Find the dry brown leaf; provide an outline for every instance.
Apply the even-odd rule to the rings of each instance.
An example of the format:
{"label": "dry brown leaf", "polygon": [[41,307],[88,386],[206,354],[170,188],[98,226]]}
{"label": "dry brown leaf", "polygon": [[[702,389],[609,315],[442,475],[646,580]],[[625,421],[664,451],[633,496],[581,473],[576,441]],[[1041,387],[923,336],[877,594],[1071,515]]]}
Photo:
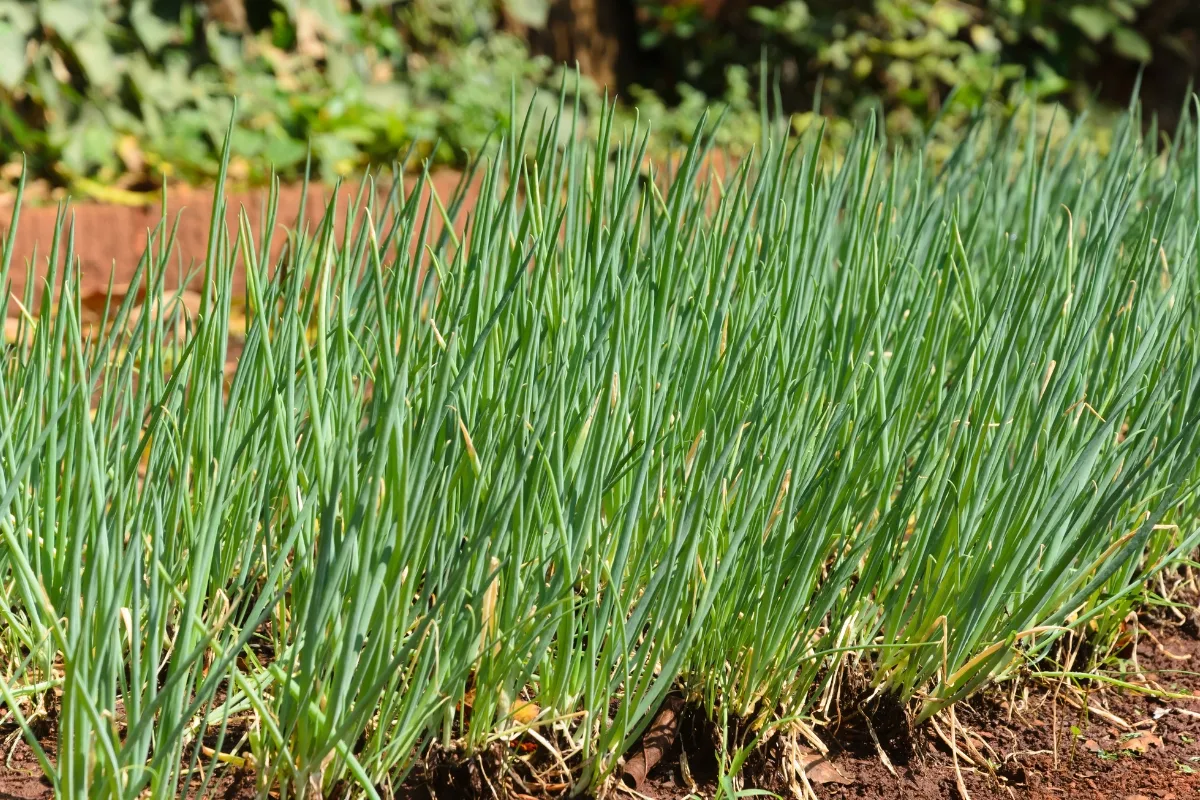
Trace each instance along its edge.
{"label": "dry brown leaf", "polygon": [[531,702],[523,700],[519,700],[512,706],[511,713],[516,722],[523,725],[528,725],[535,721],[542,711],[539,706]]}
{"label": "dry brown leaf", "polygon": [[1125,750],[1141,753],[1146,753],[1151,747],[1160,747],[1164,744],[1161,737],[1155,734],[1149,732],[1145,732],[1124,741],[1120,747]]}
{"label": "dry brown leaf", "polygon": [[827,757],[815,752],[810,751],[800,754],[805,774],[811,784],[820,785],[834,783],[842,785],[852,785],[855,781],[854,776],[842,773]]}

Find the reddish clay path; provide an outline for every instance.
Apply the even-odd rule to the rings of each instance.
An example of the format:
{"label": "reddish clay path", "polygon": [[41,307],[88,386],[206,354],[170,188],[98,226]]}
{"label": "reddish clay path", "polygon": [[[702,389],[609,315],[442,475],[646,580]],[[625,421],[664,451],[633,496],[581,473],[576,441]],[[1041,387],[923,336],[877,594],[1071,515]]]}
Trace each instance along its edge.
{"label": "reddish clay path", "polygon": [[[116,287],[127,285],[145,249],[148,236],[162,218],[158,201],[144,206],[130,206],[88,201],[70,203],[68,210],[74,226],[75,250],[83,274],[80,289],[83,296],[104,296],[111,276]],[[206,256],[213,196],[212,188],[167,187],[167,231],[178,220],[172,263],[200,268]],[[20,213],[10,276],[15,297],[23,297],[27,263],[36,253],[35,274],[45,275],[58,212],[55,206],[25,204]],[[226,225],[232,242],[236,237],[241,209],[245,208],[256,246],[264,240],[261,222],[269,193],[266,189],[226,192]],[[288,230],[297,224],[303,187],[295,183],[280,188],[271,252],[272,260],[280,256]],[[309,186],[304,218],[311,230],[320,222],[334,189],[326,185]],[[701,183],[712,174],[727,182],[733,178],[737,163],[720,153],[709,154],[698,178]],[[461,178],[461,172],[441,169],[431,175],[430,184],[447,206]],[[359,183],[346,183],[338,193],[337,236],[343,235],[347,207],[359,193]],[[476,176],[456,220],[461,229],[477,202],[481,176]],[[7,235],[15,197],[0,194],[0,235]],[[444,222],[435,208],[429,216],[432,237],[440,234]],[[381,206],[391,188],[389,183],[375,187]],[[678,163],[660,164],[659,177],[678,167]],[[409,175],[404,178],[406,191],[411,191],[419,176]],[[238,255],[234,286],[241,285],[241,259]],[[421,214],[430,201],[428,187],[422,193]],[[8,303],[10,316],[18,313],[15,304]],[[41,286],[36,286],[35,301],[41,297]],[[714,184],[712,201],[717,199],[717,188]],[[168,287],[174,286],[169,273]]]}
{"label": "reddish clay path", "polygon": [[[115,285],[127,283],[146,247],[148,235],[162,219],[159,203],[142,207],[116,205],[88,201],[70,204],[68,213],[74,224],[76,254],[82,271],[82,294],[104,293],[111,274]],[[178,218],[173,263],[202,265],[206,254],[213,203],[212,189],[168,188],[167,231]],[[26,206],[21,209],[10,277],[14,294],[21,298],[26,280],[25,264],[36,255],[35,273],[44,276],[58,212],[55,206]],[[263,240],[262,219],[268,196],[266,189],[227,193],[226,224],[232,241],[237,235],[240,211],[245,208],[256,245]],[[303,186],[289,185],[280,188],[272,245],[272,259],[281,255],[286,230],[297,225]],[[334,192],[331,186],[309,186],[304,218],[312,230],[319,223]],[[430,182],[444,203],[451,199],[461,174],[447,170],[434,173]],[[346,208],[358,194],[359,184],[346,184],[338,194],[337,234],[340,238],[346,223]],[[13,196],[0,196],[0,229],[6,237],[11,222]],[[475,205],[479,182],[470,188],[459,219]],[[442,221],[436,210],[429,216],[433,234],[441,233]],[[381,204],[386,198],[390,185],[375,188]],[[405,177],[406,190],[410,191],[418,177]],[[422,211],[429,201],[427,189],[422,200]],[[40,286],[34,292],[40,298]]]}

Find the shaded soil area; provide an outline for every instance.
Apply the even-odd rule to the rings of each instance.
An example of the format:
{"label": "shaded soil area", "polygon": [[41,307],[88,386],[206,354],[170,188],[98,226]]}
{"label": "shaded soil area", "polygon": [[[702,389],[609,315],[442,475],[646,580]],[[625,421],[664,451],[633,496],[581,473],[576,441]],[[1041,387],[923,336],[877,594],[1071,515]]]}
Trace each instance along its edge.
{"label": "shaded soil area", "polygon": [[0,800],[47,800],[53,797],[52,784],[45,777],[33,752],[23,739],[11,740],[16,731],[10,729],[4,731],[4,738],[6,762],[0,762]]}

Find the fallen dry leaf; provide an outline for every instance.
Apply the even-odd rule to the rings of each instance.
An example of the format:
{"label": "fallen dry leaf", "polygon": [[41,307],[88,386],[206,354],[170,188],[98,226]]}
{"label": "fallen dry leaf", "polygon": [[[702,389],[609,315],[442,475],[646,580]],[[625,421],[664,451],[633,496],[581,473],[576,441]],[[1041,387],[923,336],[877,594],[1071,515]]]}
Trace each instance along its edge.
{"label": "fallen dry leaf", "polygon": [[540,715],[541,711],[540,707],[534,703],[523,700],[518,700],[512,707],[511,712],[515,721],[523,725],[529,725]]}
{"label": "fallen dry leaf", "polygon": [[801,759],[806,777],[813,785],[820,785],[834,783],[844,785],[850,785],[854,783],[854,778],[841,772],[827,757],[812,751],[801,754]]}
{"label": "fallen dry leaf", "polygon": [[[519,724],[528,725],[537,719],[541,712],[541,708],[534,703],[523,699],[518,699],[510,708],[511,717]],[[462,706],[469,710],[473,709],[474,702],[476,697],[476,690],[473,686],[465,692],[462,702]]]}
{"label": "fallen dry leaf", "polygon": [[1162,737],[1149,732],[1145,732],[1122,742],[1122,749],[1140,753],[1145,753],[1152,747],[1161,747],[1163,743]]}
{"label": "fallen dry leaf", "polygon": [[1084,748],[1090,752],[1097,753],[1102,752],[1102,748],[1100,746],[1094,739],[1089,739],[1084,742]]}

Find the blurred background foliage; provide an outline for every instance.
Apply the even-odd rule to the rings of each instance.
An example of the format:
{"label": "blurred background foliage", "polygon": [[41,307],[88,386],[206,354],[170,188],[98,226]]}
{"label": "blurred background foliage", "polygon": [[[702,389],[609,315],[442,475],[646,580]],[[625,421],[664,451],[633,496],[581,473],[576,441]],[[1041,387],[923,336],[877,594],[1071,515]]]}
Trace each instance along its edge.
{"label": "blurred background foliage", "polygon": [[199,184],[212,177],[234,95],[239,101],[231,177],[242,184],[262,183],[273,168],[286,180],[301,175],[309,147],[319,176],[327,180],[395,160],[409,149],[440,164],[462,162],[510,112],[510,87],[516,87],[516,103],[555,103],[559,84],[576,63],[584,79],[577,90],[584,109],[595,109],[606,90],[653,124],[659,148],[689,137],[701,111],[715,101],[726,104],[732,117],[722,129],[722,144],[736,151],[759,140],[758,86],[770,85],[772,107],[792,116],[797,131],[827,119],[834,134],[860,114],[880,110],[892,136],[921,136],[933,120],[950,121],[983,103],[1008,104],[1016,94],[1075,111],[1099,103],[1125,103],[1140,69],[1147,72],[1141,99],[1166,131],[1174,125],[1200,53],[1200,4],[1191,0],[554,0],[0,0],[0,182],[19,175],[22,153],[42,185],[118,199],[170,179]]}

